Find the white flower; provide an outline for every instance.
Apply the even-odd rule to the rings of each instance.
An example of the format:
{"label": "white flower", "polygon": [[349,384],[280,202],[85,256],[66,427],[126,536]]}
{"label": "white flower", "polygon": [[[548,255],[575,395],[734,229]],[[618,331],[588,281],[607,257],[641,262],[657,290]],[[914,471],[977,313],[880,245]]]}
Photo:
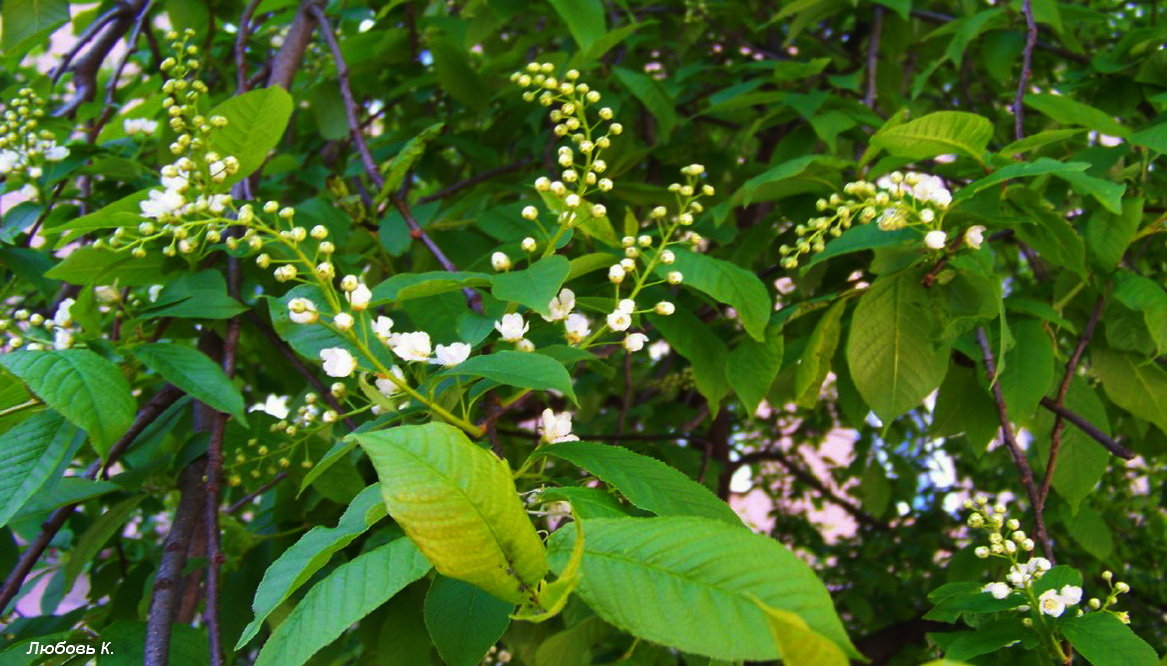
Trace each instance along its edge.
{"label": "white flower", "polygon": [[139,205],[142,216],[144,217],[162,220],[168,219],[178,213],[186,203],[185,198],[178,192],[170,189],[164,190],[150,190],[147,200],[142,201]]}
{"label": "white flower", "polygon": [[540,427],[542,434],[542,441],[548,443],[579,441],[579,437],[571,433],[571,414],[567,412],[555,414],[549,407],[542,412]]}
{"label": "white flower", "polygon": [[351,329],[355,322],[353,317],[350,314],[343,312],[334,315],[334,324],[339,331],[347,331]]}
{"label": "white flower", "polygon": [[467,359],[471,351],[471,345],[461,342],[456,342],[449,345],[437,345],[435,349],[436,362],[445,367],[452,367],[461,363]]}
{"label": "white flower", "polygon": [[623,347],[630,352],[637,352],[643,349],[648,339],[646,335],[642,333],[632,333],[627,336],[623,342]]}
{"label": "white flower", "polygon": [[304,298],[293,298],[288,303],[289,317],[293,323],[300,324],[309,324],[313,323],[317,320],[318,314],[316,306],[310,299]]}
{"label": "white flower", "polygon": [[346,293],[345,295],[354,311],[361,311],[367,308],[372,295],[371,291],[364,283],[360,283],[351,291]]}
{"label": "white flower", "polygon": [[427,362],[432,353],[431,341],[429,334],[423,331],[395,334],[391,339],[392,351],[403,360],[410,361]]}
{"label": "white flower", "polygon": [[269,414],[278,419],[283,419],[287,417],[289,413],[288,403],[290,396],[283,396],[272,394],[268,394],[265,401],[266,402],[253,404],[248,411],[261,411]]}
{"label": "white flower", "polygon": [[392,333],[392,328],[394,324],[393,320],[386,316],[378,316],[372,325],[373,332],[377,337],[383,341],[388,341]]}
{"label": "white flower", "polygon": [[511,266],[511,262],[508,256],[504,253],[500,251],[496,251],[491,256],[491,264],[495,271],[505,271],[509,270]]}
{"label": "white flower", "polygon": [[495,322],[494,326],[504,341],[512,342],[516,342],[523,339],[529,328],[529,324],[525,322],[521,314],[515,313],[503,314],[499,321]]}
{"label": "white flower", "polygon": [[608,279],[612,282],[618,284],[622,282],[626,274],[626,272],[621,264],[614,264],[609,268],[608,275]]}
{"label": "white flower", "polygon": [[1068,606],[1075,605],[1081,601],[1082,595],[1082,590],[1080,587],[1071,585],[1065,585],[1060,590],[1059,595],[1064,603]]}
{"label": "white flower", "polygon": [[341,378],[350,376],[356,368],[356,360],[350,352],[342,348],[327,348],[320,351],[320,356],[323,361],[323,369],[328,376]]}
{"label": "white flower", "polygon": [[128,118],[123,121],[123,128],[126,134],[153,134],[157,130],[158,122],[154,120],[146,118]]}
{"label": "white flower", "polygon": [[909,174],[909,176],[914,175],[918,177],[918,181],[910,190],[911,195],[921,201],[934,203],[943,208],[948,206],[952,200],[952,193],[946,188],[942,179],[937,176],[922,174]]}
{"label": "white flower", "polygon": [[11,150],[2,150],[0,153],[0,174],[6,174],[11,171],[16,167],[21,164],[22,158],[20,154]]}
{"label": "white flower", "polygon": [[630,299],[621,299],[617,305],[617,310],[630,314],[634,313],[636,309],[636,304],[634,300]]}
{"label": "white flower", "polygon": [[54,341],[53,343],[54,349],[59,350],[67,349],[71,347],[73,343],[74,336],[73,332],[67,329],[59,328],[54,333]]}
{"label": "white flower", "polygon": [[608,327],[615,331],[623,331],[630,327],[632,320],[630,315],[622,309],[618,309],[607,315],[606,319]]}
{"label": "white flower", "polygon": [[1024,564],[1016,564],[1011,567],[1010,572],[1006,575],[1006,579],[1016,587],[1020,588],[1025,586],[1031,581],[1041,577],[1043,573],[1051,568],[1051,564],[1047,559],[1040,557],[1034,557]]}
{"label": "white flower", "polygon": [[71,307],[75,304],[75,300],[71,298],[65,298],[60,302],[52,320],[56,326],[66,326],[70,324],[72,320],[71,313]]}
{"label": "white flower", "polygon": [[58,162],[65,159],[71,153],[67,147],[56,145],[55,144],[44,152],[44,160],[52,162]]}
{"label": "white flower", "polygon": [[545,321],[559,321],[567,318],[574,308],[575,304],[575,296],[572,290],[565,288],[560,291],[558,296],[552,299],[549,304],[548,308],[550,312],[550,316],[543,317]]}
{"label": "white flower", "polygon": [[572,313],[565,319],[565,327],[566,337],[569,342],[573,344],[583,341],[590,333],[590,324],[586,316],[578,313]]}
{"label": "white flower", "polygon": [[1013,591],[1008,584],[1001,582],[994,582],[986,585],[982,588],[982,591],[990,593],[996,600],[1005,599]]}
{"label": "white flower", "polygon": [[979,249],[983,243],[984,237],[985,227],[981,225],[974,225],[967,229],[964,236],[964,242],[973,249]]}
{"label": "white flower", "polygon": [[934,230],[927,233],[924,238],[925,245],[929,248],[935,250],[940,250],[944,248],[946,243],[947,237],[946,232],[939,230]]}
{"label": "white flower", "polygon": [[654,343],[648,347],[648,351],[651,361],[659,361],[669,354],[671,350],[670,345],[663,339]]}
{"label": "white flower", "polygon": [[1063,598],[1054,590],[1047,590],[1038,597],[1038,605],[1041,613],[1055,617],[1061,616],[1065,610],[1066,604]]}
{"label": "white flower", "polygon": [[[375,385],[378,391],[383,395],[387,397],[392,397],[401,392],[400,385],[388,378],[379,376],[375,381]],[[393,366],[389,369],[391,374],[403,383],[405,382],[405,375],[399,366]]]}

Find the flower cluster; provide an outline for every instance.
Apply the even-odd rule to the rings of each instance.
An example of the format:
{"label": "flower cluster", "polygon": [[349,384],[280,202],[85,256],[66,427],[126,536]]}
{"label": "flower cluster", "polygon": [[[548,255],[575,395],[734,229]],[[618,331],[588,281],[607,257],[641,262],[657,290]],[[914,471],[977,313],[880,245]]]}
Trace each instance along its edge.
{"label": "flower cluster", "polygon": [[[873,183],[862,180],[846,183],[842,192],[817,201],[816,207],[823,214],[795,227],[798,239],[793,245],[781,245],[782,266],[789,269],[797,268],[801,256],[822,251],[830,238],[837,237],[856,223],[876,223],[881,230],[889,231],[915,226],[925,230],[924,243],[930,250],[944,250],[948,244],[948,233],[941,228],[944,216],[953,200],[952,193],[938,176],[914,172],[902,173],[898,171],[880,178]],[[965,230],[963,243],[977,250],[983,242],[984,226],[974,225]]]}
{"label": "flower cluster", "polygon": [[[1044,557],[1028,555],[1035,549],[1035,543],[1020,527],[1019,520],[1006,518],[1006,508],[1001,503],[991,506],[984,496],[966,502],[964,506],[972,511],[967,521],[968,527],[986,532],[990,545],[975,547],[976,556],[983,559],[994,557],[1005,559],[1010,565],[1004,581],[997,581],[986,584],[981,590],[998,600],[1013,599],[1017,602],[1015,609],[1020,612],[1028,612],[1033,608],[1040,615],[1056,618],[1082,602],[1083,590],[1078,585],[1066,584],[1037,593],[1034,585],[1053,568],[1050,561]],[[1113,575],[1108,571],[1103,574],[1104,579],[1111,584],[1111,592],[1105,601],[1096,598],[1090,599],[1086,605],[1092,610],[1106,610],[1126,622],[1130,620],[1125,613],[1107,610],[1115,602],[1118,594],[1128,591],[1130,586],[1122,582],[1112,582]],[[1078,608],[1077,614],[1082,615],[1086,610]]]}
{"label": "flower cluster", "polygon": [[22,88],[16,97],[3,111],[3,120],[0,124],[0,176],[4,176],[11,182],[34,181],[42,177],[46,163],[62,161],[70,154],[69,148],[58,144],[53,133],[46,129],[40,129],[40,120],[45,114],[44,101],[31,88]]}
{"label": "flower cluster", "polygon": [[66,298],[60,302],[52,318],[47,318],[37,313],[32,313],[26,309],[19,309],[14,312],[11,320],[0,320],[0,332],[8,339],[2,347],[4,351],[13,351],[19,349],[34,351],[50,349],[61,350],[73,347],[77,330],[70,311],[75,303],[74,299]]}

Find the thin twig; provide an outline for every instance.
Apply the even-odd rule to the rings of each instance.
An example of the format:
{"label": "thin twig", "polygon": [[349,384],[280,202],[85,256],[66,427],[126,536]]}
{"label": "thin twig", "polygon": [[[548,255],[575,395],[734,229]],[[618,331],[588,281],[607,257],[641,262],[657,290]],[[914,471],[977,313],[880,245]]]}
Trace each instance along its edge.
{"label": "thin twig", "polygon": [[85,102],[93,99],[97,88],[97,75],[105,59],[117,43],[135,23],[135,18],[146,0],[134,0],[123,5],[124,10],[112,19],[96,39],[88,51],[72,66],[74,94],[65,104],[53,113],[58,117],[69,117]]}
{"label": "thin twig", "polygon": [[[1133,459],[1136,454],[1115,441],[1080,415],[1062,405],[1058,405],[1055,401],[1047,397],[1042,397],[1040,404],[1060,418],[1073,424],[1105,448],[1114,455],[1125,460]],[[1048,497],[1048,482],[1043,481],[1043,491]]]}
{"label": "thin twig", "polygon": [[256,498],[262,495],[271,489],[283,480],[288,477],[287,472],[280,471],[270,481],[256,490],[246,495],[233,504],[228,507],[226,511],[227,514],[234,514],[241,510]]}
{"label": "thin twig", "polygon": [[68,69],[73,60],[100,32],[111,21],[126,14],[126,7],[120,3],[95,19],[83,33],[77,37],[70,49],[63,55],[60,62],[53,69],[50,75],[51,83],[55,85]]}
{"label": "thin twig", "polygon": [[241,94],[248,89],[246,71],[246,54],[247,40],[250,35],[251,21],[258,6],[262,0],[250,0],[240,17],[234,47],[234,57],[236,68],[236,95]]}
{"label": "thin twig", "polygon": [[872,25],[869,40],[867,57],[866,86],[863,102],[868,108],[874,108],[877,95],[877,68],[883,22],[884,7],[877,5],[873,9]]}
{"label": "thin twig", "polygon": [[1105,299],[1101,294],[1097,299],[1087,324],[1079,338],[1078,342],[1067,363],[1055,397],[1048,408],[1055,413],[1055,420],[1051,431],[1049,456],[1039,493],[1040,503],[1038,509],[1043,511],[1049,494],[1054,472],[1063,440],[1066,419],[1061,412],[1073,378],[1075,375],[1086,347],[1092,338],[1101,314]]}
{"label": "thin twig", "polygon": [[1000,424],[1001,437],[1017,468],[1023,485],[1034,511],[1035,532],[1046,558],[1053,562],[1054,556],[1042,514],[1038,487],[1035,482],[1031,468],[1024,452],[1017,441],[1009,419],[1007,406],[1000,383],[996,381],[997,367],[988,337],[983,327],[976,330],[977,341],[982,353],[986,371],[992,385],[991,388]]}
{"label": "thin twig", "polygon": [[116,111],[115,94],[121,77],[135,49],[141,31],[147,20],[147,16],[154,0],[147,0],[136,14],[132,30],[126,41],[126,50],[106,85],[105,108],[99,118],[88,131],[93,141]]}
{"label": "thin twig", "polygon": [[1022,12],[1026,21],[1026,40],[1022,55],[1022,66],[1014,101],[1013,110],[1015,122],[1015,139],[1020,140],[1024,138],[1023,121],[1024,117],[1023,98],[1032,72],[1031,67],[1033,51],[1037,43],[1038,31],[1032,8],[1032,0],[1022,0]]}
{"label": "thin twig", "polygon": [[533,158],[525,158],[512,164],[485,171],[465,179],[434,193],[420,197],[417,201],[419,205],[446,198],[462,190],[502,175],[520,170],[534,162]]}

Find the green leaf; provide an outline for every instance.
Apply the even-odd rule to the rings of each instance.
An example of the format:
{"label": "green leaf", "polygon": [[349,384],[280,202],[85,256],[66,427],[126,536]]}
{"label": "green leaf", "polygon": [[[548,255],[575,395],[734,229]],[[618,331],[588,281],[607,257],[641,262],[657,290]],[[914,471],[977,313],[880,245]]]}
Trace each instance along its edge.
{"label": "green leaf", "polygon": [[1063,522],[1067,532],[1083,549],[1101,562],[1107,562],[1113,552],[1114,546],[1114,536],[1109,527],[1105,518],[1097,511],[1086,505],[1080,505],[1077,511],[1073,516],[1065,515]]}
{"label": "green leaf", "polygon": [[496,596],[516,604],[526,601],[547,569],[545,550],[517,495],[509,466],[489,451],[474,444],[457,427],[434,422],[418,426],[404,426],[353,436],[368,454],[379,477],[387,510],[442,574],[471,583]]}
{"label": "green leaf", "polygon": [[1010,321],[1009,326],[1015,342],[1014,346],[1006,352],[998,378],[1012,420],[1019,423],[1029,423],[1041,399],[1049,392],[1054,378],[1054,367],[1055,363],[1053,342],[1041,322],[1033,318],[1025,317]]}
{"label": "green leaf", "polygon": [[563,365],[547,355],[505,350],[490,354],[473,356],[462,363],[445,371],[444,375],[481,377],[499,384],[534,390],[555,390],[564,394],[573,402],[578,402],[574,391],[571,377]]}
{"label": "green leaf", "polygon": [[68,476],[59,478],[46,484],[18,510],[11,523],[34,517],[42,521],[48,512],[69,504],[80,503],[113,492],[124,491],[122,487],[107,481],[91,480],[81,477]]}
{"label": "green leaf", "polygon": [[78,236],[93,230],[131,226],[136,227],[142,220],[140,212],[140,203],[148,198],[148,190],[142,190],[121,198],[89,214],[53,224],[46,228],[56,231],[68,231],[56,245],[57,250],[63,247]]}
{"label": "green leaf", "polygon": [[762,343],[749,338],[743,340],[729,353],[725,367],[726,379],[749,413],[753,413],[769,391],[781,367],[784,351],[784,341],[781,322],[775,320],[767,327]]}
{"label": "green leaf", "polygon": [[1058,129],[1056,130],[1048,130],[1032,134],[1007,145],[997,153],[1003,156],[1012,156],[1019,153],[1023,153],[1074,137],[1089,130],[1083,129]]}
{"label": "green leaf", "polygon": [[117,366],[89,350],[72,349],[52,351],[17,351],[0,356],[0,364],[27,384],[30,390],[73,423],[86,430],[95,449],[104,457],[109,448],[132,424],[136,409],[136,402],[130,393],[129,385]]}
{"label": "green leaf", "polygon": [[724,342],[703,322],[691,313],[683,309],[678,309],[672,315],[666,316],[651,314],[646,317],[677,352],[691,362],[698,391],[706,398],[713,413],[718,411],[721,400],[729,393],[730,387],[726,377],[725,368],[728,357],[728,351]]}
{"label": "green leaf", "polygon": [[[1073,510],[1094,490],[1109,465],[1110,457],[1105,449],[1075,426],[1067,423],[1054,472],[1051,485],[1066,501]],[[1077,377],[1071,385],[1066,397],[1065,406],[1081,416],[1106,434],[1110,435],[1110,427],[1105,406],[1094,390]],[[1041,413],[1039,420],[1041,437],[1038,444],[1044,454],[1048,451],[1049,434],[1054,420],[1051,414]]]}
{"label": "green leaf", "polygon": [[228,319],[248,310],[241,303],[228,295],[226,282],[222,272],[208,270],[193,274],[185,274],[166,283],[158,295],[156,303],[143,314],[144,318],[171,317],[205,319]]}
{"label": "green leaf", "polygon": [[142,493],[123,500],[104,512],[92,523],[69,553],[68,559],[63,569],[64,577],[63,589],[70,590],[87,565],[98,555],[110,538],[121,531],[125,524],[132,516],[146,496]]}
{"label": "green leaf", "polygon": [[948,350],[935,339],[938,333],[935,311],[929,300],[929,292],[921,286],[919,271],[912,270],[879,277],[861,298],[851,320],[864,323],[861,328],[853,328],[848,335],[846,355],[853,380],[863,398],[885,424],[919,404],[943,380],[948,364]]}
{"label": "green leaf", "polygon": [[570,262],[562,255],[553,255],[539,260],[526,269],[496,274],[491,279],[493,297],[503,301],[511,301],[525,306],[542,315],[550,315],[549,305],[559,292],[570,271]]}
{"label": "green leaf", "polygon": [[1115,404],[1138,417],[1154,424],[1162,431],[1167,433],[1167,373],[1161,368],[1137,355],[1098,347],[1092,354],[1092,366],[1095,374],[1100,378],[1107,395]]}
{"label": "green leaf", "polygon": [[3,47],[6,55],[22,54],[27,48],[25,41],[35,37],[47,37],[47,34],[70,18],[69,4],[68,0],[4,0],[2,8]]}
{"label": "green leaf", "polygon": [[[780,657],[765,616],[754,600],[798,615],[811,629],[858,658],[847,637],[827,591],[808,566],[777,541],[719,521],[695,517],[658,517],[652,518],[593,519],[582,522],[587,537],[578,594],[604,621],[641,638],[684,651],[722,659],[772,660]],[[558,530],[550,540],[551,560],[557,572],[565,566],[574,543],[574,527]]]}
{"label": "green leaf", "polygon": [[1079,274],[1085,273],[1085,248],[1082,238],[1064,217],[1055,210],[1052,206],[1033,190],[1019,186],[1011,186],[1006,193],[1006,199],[1021,212],[1026,220],[1015,225],[1014,229],[1021,240],[1034,249],[1045,259],[1051,263]]}
{"label": "green leaf", "polygon": [[599,0],[548,0],[568,29],[576,42],[581,53],[587,53],[595,42],[603,38],[607,31],[603,3]]}
{"label": "green leaf", "polygon": [[117,283],[123,286],[137,286],[163,283],[167,277],[166,258],[159,252],[148,253],[146,257],[136,259],[128,252],[115,252],[109,249],[87,246],[76,249],[45,274],[48,277],[83,286],[102,285]]}
{"label": "green leaf", "polygon": [[514,605],[500,600],[469,583],[439,575],[432,582],[425,600],[424,610],[425,626],[439,654],[448,666],[475,666],[481,662],[487,651],[502,635],[510,623],[509,614]]}
{"label": "green leaf", "polygon": [[656,119],[660,126],[660,141],[666,140],[679,120],[674,104],[660,82],[644,74],[620,67],[614,67],[613,72],[622,85],[630,91]]}
{"label": "green leaf", "polygon": [[1155,650],[1121,621],[1111,614],[1102,612],[1095,612],[1068,619],[1060,625],[1060,629],[1073,648],[1094,666],[1156,666],[1159,662]]}
{"label": "green leaf", "polygon": [[265,619],[328,562],[332,555],[345,547],[387,514],[378,485],[371,485],[355,497],[338,521],[336,527],[315,526],[292,545],[281,553],[267,569],[256,591],[252,605],[254,617],[244,630],[235,647],[239,651],[259,632]]}
{"label": "green leaf", "polygon": [[535,653],[534,666],[590,666],[593,662],[593,648],[614,631],[612,627],[597,617],[591,616],[566,629],[551,636],[540,643]]}
{"label": "green leaf", "polygon": [[539,495],[541,501],[565,501],[569,503],[573,512],[583,519],[598,517],[613,518],[630,516],[628,509],[612,493],[600,488],[569,486],[562,487],[550,487]]}
{"label": "green leaf", "polygon": [[824,314],[817,324],[806,344],[796,371],[794,388],[796,403],[805,408],[812,408],[820,399],[822,385],[831,369],[831,362],[835,355],[841,332],[841,319],[846,309],[847,299],[838,299]]}
{"label": "green leaf", "polygon": [[228,120],[227,126],[211,133],[209,142],[211,149],[223,156],[234,156],[239,162],[239,170],[225,179],[224,184],[235,183],[259,169],[266,159],[268,154],[278,143],[286,128],[293,109],[293,101],[288,92],[278,85],[254,90],[229,98],[211,110],[208,116],[221,115]]}
{"label": "green leaf", "polygon": [[821,634],[809,628],[806,622],[798,615],[789,611],[772,608],[759,601],[758,605],[763,611],[774,639],[781,653],[782,663],[791,666],[847,666],[850,662],[843,650],[833,642]]}
{"label": "green leaf", "polygon": [[389,278],[372,288],[373,295],[369,305],[374,306],[415,299],[467,288],[487,287],[491,284],[492,276],[485,273],[433,271],[424,273],[401,273]]}
{"label": "green leaf", "polygon": [[1145,147],[1159,154],[1167,154],[1167,123],[1158,123],[1137,132],[1131,135],[1130,140],[1133,144]]}
{"label": "green leaf", "polygon": [[1155,343],[1157,353],[1161,354],[1167,347],[1167,291],[1154,281],[1136,274],[1124,270],[1116,274],[1114,296],[1118,302],[1135,312],[1142,314],[1148,332]]}
{"label": "green leaf", "polygon": [[1023,627],[1019,618],[1004,618],[989,622],[979,627],[974,632],[960,632],[959,636],[948,645],[945,651],[947,657],[957,660],[968,660],[986,654],[994,652],[1023,639],[1029,632]]}
{"label": "green leaf", "polygon": [[1024,104],[1062,124],[1078,125],[1103,134],[1125,138],[1130,138],[1130,131],[1114,120],[1111,114],[1066,96],[1047,93],[1031,93],[1024,96]]}
{"label": "green leaf", "polygon": [[9,519],[19,511],[30,498],[34,497],[49,480],[64,461],[71,459],[81,442],[77,428],[69,423],[54,411],[46,410],[27,419],[0,435],[0,456],[5,462],[0,468],[0,527],[6,525]]}
{"label": "green leaf", "polygon": [[303,664],[315,653],[338,637],[353,624],[383,604],[403,588],[428,572],[432,566],[409,539],[399,538],[385,545],[361,555],[338,568],[312,588],[278,627],[264,645],[255,666]]}
{"label": "green leaf", "polygon": [[764,341],[766,327],[773,309],[773,301],[765,286],[756,274],[733,263],[702,254],[684,250],[677,250],[675,263],[670,265],[658,264],[656,272],[663,277],[673,270],[683,273],[683,283],[700,291],[723,303],[730,305],[736,309],[747,332],[752,337],[760,342]]}
{"label": "green leaf", "polygon": [[832,258],[846,254],[885,247],[894,247],[920,241],[921,235],[918,230],[908,228],[889,231],[882,230],[876,224],[861,224],[850,228],[837,238],[830,241],[822,251],[815,254],[801,266],[804,271],[817,264]]}
{"label": "green leaf", "polygon": [[1085,233],[1087,250],[1098,265],[1107,271],[1112,271],[1118,266],[1135,236],[1142,218],[1144,203],[1143,197],[1134,197],[1123,200],[1123,213],[1119,216],[1104,209],[1095,210],[1087,221]]}
{"label": "green leaf", "polygon": [[977,114],[955,111],[938,111],[893,127],[882,129],[870,138],[872,145],[883,148],[893,155],[915,160],[931,158],[943,154],[958,153],[971,157],[979,162],[983,162],[983,156],[992,137],[993,127],[989,120]]}
{"label": "green leaf", "polygon": [[1071,162],[1067,163],[1042,157],[1032,162],[1027,162],[1012,164],[998,169],[988,176],[976,180],[960,189],[954,197],[954,201],[960,201],[966,199],[983,190],[1011,179],[1022,177],[1030,177],[1055,173],[1076,172],[1084,171],[1090,167],[1090,163],[1082,162]]}
{"label": "green leaf", "polygon": [[410,139],[394,157],[381,167],[384,178],[384,182],[379,195],[379,199],[385,200],[400,187],[406,175],[414,166],[424,153],[427,146],[433,139],[440,135],[445,126],[445,122],[439,122],[431,125],[415,136]]}
{"label": "green leaf", "polygon": [[168,382],[173,384],[194,398],[219,411],[231,415],[241,421],[246,421],[244,399],[239,391],[219,366],[204,354],[192,348],[172,343],[158,342],[143,345],[130,349],[129,353]]}
{"label": "green leaf", "polygon": [[978,455],[996,434],[999,428],[994,403],[986,390],[977,382],[977,370],[955,366],[949,370],[939,389],[935,403],[930,434],[934,436],[953,436],[964,433],[974,453]]}
{"label": "green leaf", "polygon": [[1055,176],[1069,183],[1078,194],[1091,196],[1113,214],[1122,214],[1123,209],[1122,197],[1126,189],[1126,184],[1115,183],[1080,172],[1054,172]]}
{"label": "green leaf", "polygon": [[585,442],[565,442],[543,446],[536,450],[535,455],[550,456],[564,460],[587,471],[622,494],[635,506],[660,515],[681,515],[707,517],[740,526],[742,522],[735,512],[708,489],[677,470],[655,459],[618,446]]}
{"label": "green leaf", "polygon": [[[734,205],[747,205],[756,201],[769,201],[789,194],[815,190],[824,190],[833,191],[839,188],[837,177],[825,177],[823,173],[834,173],[846,167],[849,163],[834,157],[819,155],[805,155],[778,164],[743,183],[730,199]],[[809,185],[789,191],[783,190],[782,185],[789,181],[803,180]]]}

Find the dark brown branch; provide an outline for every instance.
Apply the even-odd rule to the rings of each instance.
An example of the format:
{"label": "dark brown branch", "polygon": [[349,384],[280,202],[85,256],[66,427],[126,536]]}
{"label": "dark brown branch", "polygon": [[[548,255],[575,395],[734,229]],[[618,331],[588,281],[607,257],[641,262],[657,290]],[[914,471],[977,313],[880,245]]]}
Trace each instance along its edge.
{"label": "dark brown branch", "polygon": [[316,26],[316,20],[312,10],[320,5],[323,0],[302,0],[284,41],[271,66],[271,73],[268,79],[268,86],[279,86],[288,89],[294,79]]}
{"label": "dark brown branch", "polygon": [[123,72],[134,52],[140,34],[148,19],[148,14],[154,0],[146,0],[134,17],[133,28],[126,40],[126,50],[115,69],[106,86],[105,107],[101,115],[88,131],[92,143],[100,131],[114,114],[117,108],[115,104],[115,94]]}
{"label": "dark brown branch", "polygon": [[148,614],[144,658],[145,666],[165,666],[169,661],[169,649],[172,623],[176,616],[180,589],[179,584],[186,561],[187,545],[193,534],[196,520],[205,498],[201,488],[206,459],[200,459],[185,467],[179,477],[180,499],[171,528],[164,545],[161,560],[155,578],[150,607]]}
{"label": "dark brown branch", "polygon": [[467,178],[441,190],[419,198],[416,203],[423,204],[446,198],[462,190],[502,175],[519,170],[535,162],[532,158],[525,158],[512,164],[485,171]]}
{"label": "dark brown branch", "polygon": [[256,498],[262,495],[271,489],[283,480],[288,477],[287,472],[280,471],[270,481],[261,487],[243,497],[227,508],[226,513],[230,514],[234,514],[240,511]]}
{"label": "dark brown branch", "polygon": [[[1039,494],[1041,503],[1038,507],[1038,511],[1043,511],[1049,494],[1053,476],[1063,440],[1066,420],[1061,411],[1071,384],[1086,348],[1093,336],[1102,311],[1105,300],[1101,295],[1097,298],[1087,324],[1081,335],[1075,348],[1068,360],[1054,399],[1046,406],[1056,414],[1050,437],[1050,451]],[[1042,404],[1044,405],[1047,399],[1043,398]],[[1112,450],[1108,445],[1108,450]]]}
{"label": "dark brown branch", "polygon": [[59,117],[71,116],[83,103],[93,99],[97,88],[97,75],[105,59],[116,44],[135,24],[137,16],[146,0],[133,0],[122,4],[123,11],[111,19],[86,53],[78,59],[72,67],[74,95],[60,108],[53,114]]}
{"label": "dark brown branch", "polygon": [[1017,468],[1027,495],[1034,511],[1035,535],[1040,543],[1044,554],[1051,562],[1055,560],[1041,510],[1041,498],[1028,461],[1016,438],[1009,419],[1007,405],[1000,384],[997,380],[997,367],[987,335],[983,327],[977,329],[976,336],[983,358],[987,375],[991,383],[991,388],[1000,424],[1001,437]]}
{"label": "dark brown branch", "polygon": [[1037,42],[1038,31],[1032,8],[1032,0],[1022,0],[1022,12],[1026,21],[1026,40],[1022,55],[1022,65],[1013,107],[1013,111],[1015,122],[1015,140],[1021,140],[1024,136],[1023,121],[1024,117],[1023,102],[1024,95],[1032,72],[1032,55]]}
{"label": "dark brown branch", "polygon": [[126,15],[128,9],[120,3],[95,19],[81,35],[77,37],[70,49],[63,55],[60,62],[55,66],[50,74],[50,79],[54,86],[68,69],[74,58],[113,20]]}
{"label": "dark brown branch", "polygon": [[246,56],[247,41],[250,35],[252,19],[257,8],[262,0],[250,0],[241,15],[238,25],[236,37],[234,44],[234,57],[236,69],[236,95],[247,91]]}
{"label": "dark brown branch", "polygon": [[[1133,459],[1136,454],[1115,441],[1081,416],[1047,397],[1043,397],[1040,404],[1047,409],[1054,413],[1057,417],[1073,424],[1105,448],[1114,455],[1125,460]],[[1048,483],[1043,481],[1043,490],[1048,496]]]}

